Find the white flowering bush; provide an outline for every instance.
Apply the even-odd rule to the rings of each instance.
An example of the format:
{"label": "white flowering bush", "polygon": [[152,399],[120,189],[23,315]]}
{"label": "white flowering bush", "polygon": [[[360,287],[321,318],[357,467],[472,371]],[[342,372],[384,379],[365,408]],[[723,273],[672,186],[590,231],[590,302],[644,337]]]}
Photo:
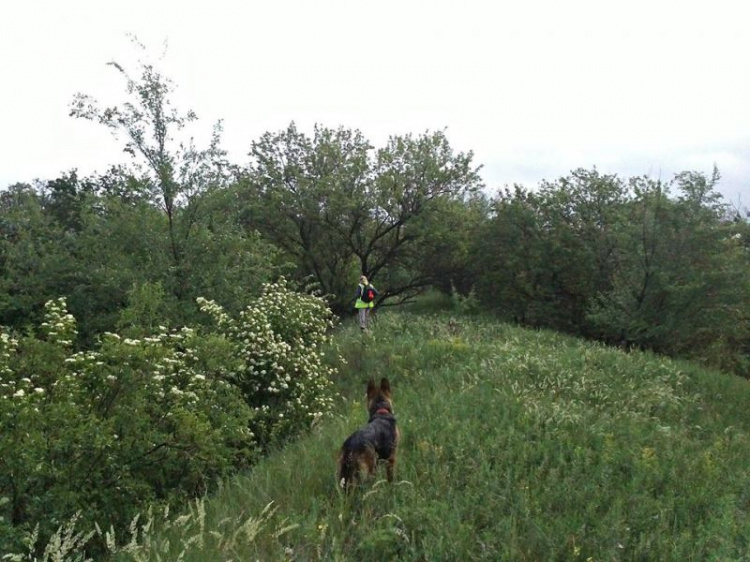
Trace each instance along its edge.
{"label": "white flowering bush", "polygon": [[265,284],[260,295],[236,318],[232,318],[215,302],[199,298],[200,308],[214,317],[218,334],[228,342],[231,356],[225,363],[224,377],[238,387],[253,410],[252,428],[260,443],[264,445],[283,439],[307,427],[330,410],[333,404],[331,385],[332,368],[324,362],[323,346],[329,342],[329,334],[332,327],[332,313],[321,297],[295,292],[287,281],[283,279],[277,283]]}
{"label": "white flowering bush", "polygon": [[[136,513],[155,503],[183,503],[185,497],[199,495],[221,477],[253,462],[261,448],[304,429],[331,409],[333,398],[330,385],[331,368],[325,364],[322,348],[328,341],[333,317],[325,302],[316,296],[297,293],[284,281],[264,286],[262,294],[234,319],[214,302],[199,300],[202,309],[217,319],[214,327],[199,333],[187,327],[175,332],[159,326],[150,336],[135,338],[105,332],[93,348],[76,352],[76,322],[62,298],[46,304],[44,323],[22,337],[0,330],[0,551],[27,552],[30,560],[44,555],[36,546],[53,540],[75,515],[77,528],[92,529],[96,524],[115,530],[125,529]],[[87,555],[103,554],[105,547],[102,535],[85,535]]]}
{"label": "white flowering bush", "polygon": [[67,311],[64,298],[47,304],[45,320],[38,333],[17,337],[6,332],[0,333],[0,545],[8,552],[30,533],[49,536],[79,510],[85,526],[96,522],[117,528],[128,523],[136,511],[153,502],[169,502],[187,495],[200,494],[218,478],[254,460],[257,441],[251,431],[253,413],[237,387],[216,374],[219,370],[202,356],[204,349],[213,349],[211,342],[187,328],[174,333],[162,328],[149,338],[129,339],[108,332],[95,349],[75,353],[76,321]]}

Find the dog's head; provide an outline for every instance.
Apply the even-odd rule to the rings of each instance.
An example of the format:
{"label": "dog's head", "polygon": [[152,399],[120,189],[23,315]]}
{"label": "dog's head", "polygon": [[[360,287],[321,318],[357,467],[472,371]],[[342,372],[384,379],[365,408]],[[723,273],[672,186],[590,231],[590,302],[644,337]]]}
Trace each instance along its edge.
{"label": "dog's head", "polygon": [[374,379],[370,379],[367,388],[367,406],[369,414],[371,417],[377,414],[393,414],[392,397],[390,384],[387,378],[382,378],[379,387],[375,385]]}

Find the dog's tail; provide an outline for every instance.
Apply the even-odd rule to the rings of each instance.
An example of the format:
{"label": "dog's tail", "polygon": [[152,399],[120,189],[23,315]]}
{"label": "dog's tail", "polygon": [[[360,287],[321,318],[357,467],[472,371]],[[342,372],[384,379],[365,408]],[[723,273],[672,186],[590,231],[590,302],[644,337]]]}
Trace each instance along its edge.
{"label": "dog's tail", "polygon": [[349,490],[354,483],[356,478],[358,469],[354,453],[350,450],[342,449],[339,456],[338,463],[338,485],[345,490]]}

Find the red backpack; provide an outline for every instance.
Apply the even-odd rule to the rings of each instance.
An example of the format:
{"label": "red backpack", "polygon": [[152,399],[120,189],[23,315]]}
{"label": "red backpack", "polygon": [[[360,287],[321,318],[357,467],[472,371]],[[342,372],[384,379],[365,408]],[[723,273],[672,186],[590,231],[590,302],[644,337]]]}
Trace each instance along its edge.
{"label": "red backpack", "polygon": [[373,301],[375,297],[375,293],[373,288],[369,285],[363,287],[360,298],[364,303],[369,303]]}

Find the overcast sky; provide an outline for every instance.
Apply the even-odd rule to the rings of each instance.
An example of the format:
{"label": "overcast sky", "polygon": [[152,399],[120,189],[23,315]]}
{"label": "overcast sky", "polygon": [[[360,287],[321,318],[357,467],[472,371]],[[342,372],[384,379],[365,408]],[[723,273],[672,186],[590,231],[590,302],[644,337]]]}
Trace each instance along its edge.
{"label": "overcast sky", "polygon": [[181,108],[196,110],[204,129],[194,133],[200,145],[207,141],[209,128],[218,118],[225,121],[224,145],[235,163],[246,164],[251,141],[265,132],[282,130],[292,121],[307,132],[316,123],[360,129],[373,144],[381,147],[390,135],[445,129],[454,149],[473,152],[489,190],[518,182],[530,188],[581,167],[627,176],[646,174],[667,180],[683,169],[710,173],[715,163],[723,176],[719,188],[727,199],[750,207],[750,6],[743,0],[448,1],[216,0],[204,1],[0,0],[0,189],[14,182],[53,178],[74,167],[85,175],[126,160],[119,143],[101,126],[67,116],[74,93],[88,93],[105,104],[120,101],[125,88],[121,76],[105,63],[113,59],[129,65],[138,54],[125,35],[135,33],[157,59],[166,39],[169,48],[159,65],[178,86],[176,100]]}

